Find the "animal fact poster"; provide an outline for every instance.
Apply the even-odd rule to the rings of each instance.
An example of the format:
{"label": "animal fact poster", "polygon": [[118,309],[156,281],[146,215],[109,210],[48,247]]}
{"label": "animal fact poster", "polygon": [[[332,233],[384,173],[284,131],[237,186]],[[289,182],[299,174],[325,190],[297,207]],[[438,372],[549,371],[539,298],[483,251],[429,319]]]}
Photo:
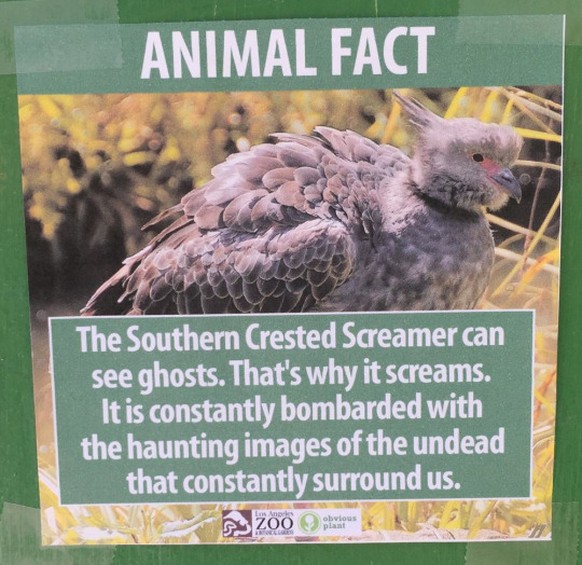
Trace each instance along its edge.
{"label": "animal fact poster", "polygon": [[559,16],[396,19],[277,20],[116,25],[28,26],[15,29],[23,194],[26,219],[43,544],[223,544],[550,540],[557,356],[562,134],[563,17]]}

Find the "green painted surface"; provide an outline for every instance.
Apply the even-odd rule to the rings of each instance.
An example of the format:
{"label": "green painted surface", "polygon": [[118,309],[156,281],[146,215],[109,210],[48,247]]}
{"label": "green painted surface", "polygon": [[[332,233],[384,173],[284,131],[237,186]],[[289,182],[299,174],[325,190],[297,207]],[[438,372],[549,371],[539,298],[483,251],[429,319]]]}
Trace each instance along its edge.
{"label": "green painted surface", "polygon": [[[516,564],[565,565],[578,562],[578,541],[580,533],[579,506],[582,499],[582,464],[580,370],[582,366],[581,327],[582,300],[579,285],[582,275],[582,263],[579,258],[582,241],[582,198],[579,187],[582,182],[582,74],[582,7],[579,0],[524,0],[483,2],[479,0],[410,0],[405,3],[377,0],[355,3],[351,0],[319,1],[248,1],[121,0],[119,4],[120,23],[139,23],[167,21],[313,17],[435,16],[567,13],[565,102],[566,106],[564,173],[563,249],[560,333],[558,412],[554,503],[555,515],[552,542],[483,544],[404,544],[271,546],[141,547],[118,547],[110,561],[117,565],[139,562],[143,565],[156,564],[208,563],[238,564],[278,562],[282,564],[368,563],[433,564]],[[0,188],[3,212],[0,227],[0,258],[3,276],[0,282],[0,399],[0,444],[3,450],[0,479],[0,501],[32,507],[38,506],[25,255],[16,112],[16,81],[14,75],[0,76]],[[25,531],[35,520],[27,516],[15,520],[12,507],[2,518],[13,521],[15,531],[1,521],[2,564],[17,565],[24,563],[52,563],[51,550],[38,551]],[[61,563],[102,563],[86,549],[72,548],[62,551]],[[28,18],[23,23],[48,23]]]}
{"label": "green painted surface", "polygon": [[[530,471],[533,317],[530,311],[497,312],[467,312],[235,316],[79,318],[52,318],[51,329],[61,503],[72,504],[183,502],[332,501],[398,499],[513,498],[530,497]],[[444,439],[441,452],[429,453],[434,436]],[[264,446],[268,440],[279,446],[270,453]],[[349,484],[342,485],[341,473],[350,474]],[[186,440],[189,446],[177,445],[172,440]]]}
{"label": "green painted surface", "polygon": [[[563,19],[559,16],[511,18],[494,17],[367,19],[319,20],[313,19],[240,22],[235,33],[231,22],[200,22],[173,24],[110,26],[55,26],[18,28],[15,34],[20,93],[41,93],[208,91],[339,89],[527,84],[546,85],[561,84]],[[215,64],[207,64],[208,54],[214,54]],[[77,49],[84,43],[87,50]],[[481,57],[481,65],[474,64]]]}

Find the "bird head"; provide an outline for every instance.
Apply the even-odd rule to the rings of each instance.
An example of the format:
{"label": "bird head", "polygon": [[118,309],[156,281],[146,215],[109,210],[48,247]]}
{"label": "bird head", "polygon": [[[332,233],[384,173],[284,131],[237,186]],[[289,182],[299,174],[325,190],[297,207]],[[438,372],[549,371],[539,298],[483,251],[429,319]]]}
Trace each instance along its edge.
{"label": "bird head", "polygon": [[395,92],[394,96],[403,108],[418,134],[417,143],[411,161],[411,181],[416,190],[451,207],[477,211],[484,207],[495,211],[506,204],[509,198],[521,200],[521,188],[510,168],[517,158],[524,140],[511,127],[485,123],[469,118],[457,118],[446,120],[434,114],[417,101]]}

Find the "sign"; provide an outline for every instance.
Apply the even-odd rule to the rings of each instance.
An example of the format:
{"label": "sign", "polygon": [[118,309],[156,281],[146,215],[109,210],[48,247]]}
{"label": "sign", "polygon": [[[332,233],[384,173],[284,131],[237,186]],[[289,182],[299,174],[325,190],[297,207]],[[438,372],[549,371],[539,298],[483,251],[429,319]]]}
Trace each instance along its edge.
{"label": "sign", "polygon": [[240,541],[414,541],[427,525],[465,539],[528,539],[534,530],[550,537],[555,402],[561,181],[562,16],[163,23],[140,25],[27,26],[15,29],[24,202],[26,207],[43,533],[45,543],[135,543],[139,511],[150,512],[153,536],[138,536],[140,543],[230,543]]}

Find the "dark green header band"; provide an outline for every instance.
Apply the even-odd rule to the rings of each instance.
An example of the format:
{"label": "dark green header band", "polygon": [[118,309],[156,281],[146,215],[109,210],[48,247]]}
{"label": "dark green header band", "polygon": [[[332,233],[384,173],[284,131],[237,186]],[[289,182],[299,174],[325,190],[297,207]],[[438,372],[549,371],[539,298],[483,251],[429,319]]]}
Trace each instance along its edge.
{"label": "dark green header band", "polygon": [[488,86],[560,84],[562,80],[563,16],[508,16],[497,17],[271,20],[235,22],[198,22],[167,24],[34,26],[20,27],[15,30],[16,59],[20,93],[144,92],[262,90],[341,89],[476,85]]}

